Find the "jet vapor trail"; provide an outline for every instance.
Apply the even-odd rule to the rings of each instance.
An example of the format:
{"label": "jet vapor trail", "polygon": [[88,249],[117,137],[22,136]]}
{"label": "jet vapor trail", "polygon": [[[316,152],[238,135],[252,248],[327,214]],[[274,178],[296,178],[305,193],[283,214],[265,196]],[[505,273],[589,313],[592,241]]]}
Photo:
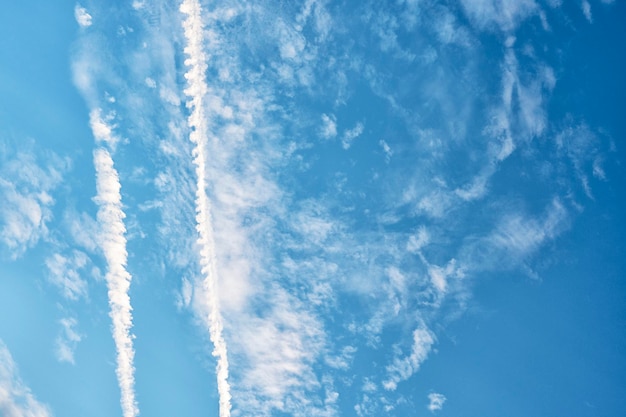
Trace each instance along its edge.
{"label": "jet vapor trail", "polygon": [[[111,317],[113,324],[113,336],[117,352],[117,368],[116,372],[121,392],[121,404],[124,417],[136,417],[139,413],[134,391],[134,352],[131,333],[132,319],[130,299],[128,293],[132,276],[126,271],[127,257],[124,219],[125,215],[122,209],[119,178],[110,154],[105,148],[97,148],[94,152],[94,162],[96,173],[97,196],[94,200],[99,207],[97,217],[101,227],[100,244],[106,259],[108,270],[106,276]],[[102,132],[96,129],[93,134],[98,139]]]}
{"label": "jet vapor trail", "polygon": [[201,8],[198,0],[184,0],[180,8],[181,12],[187,16],[183,23],[184,32],[187,43],[185,51],[188,57],[185,62],[189,68],[185,76],[188,82],[188,86],[185,90],[185,94],[189,97],[187,104],[191,111],[188,121],[190,132],[190,139],[195,145],[193,152],[197,178],[196,203],[196,228],[199,234],[198,241],[201,249],[200,254],[201,269],[204,277],[203,285],[207,298],[208,310],[208,323],[210,338],[214,346],[213,354],[217,359],[217,383],[220,405],[219,409],[220,417],[229,417],[231,409],[231,397],[228,379],[228,368],[227,347],[222,334],[223,325],[219,305],[219,298],[217,292],[217,275],[215,261],[215,252],[210,202],[206,192],[205,168],[207,159],[206,150],[208,129],[206,119],[206,111],[204,98],[208,89],[205,79],[205,72],[207,68],[207,58],[203,50],[203,29],[201,17]]}

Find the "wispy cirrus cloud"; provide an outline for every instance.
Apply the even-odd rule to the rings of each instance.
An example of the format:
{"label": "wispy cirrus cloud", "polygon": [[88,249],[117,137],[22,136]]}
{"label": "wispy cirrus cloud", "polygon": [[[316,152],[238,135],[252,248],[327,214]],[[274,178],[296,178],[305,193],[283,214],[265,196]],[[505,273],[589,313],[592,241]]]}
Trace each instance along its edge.
{"label": "wispy cirrus cloud", "polygon": [[69,256],[64,256],[59,253],[54,254],[46,259],[45,263],[48,269],[50,282],[61,290],[63,296],[71,300],[75,300],[87,296],[87,283],[81,275],[81,270],[85,268],[89,262],[87,255],[81,251],[75,250]]}
{"label": "wispy cirrus cloud", "polygon": [[6,345],[0,339],[0,414],[4,417],[51,417],[52,414],[48,406],[39,402],[20,378],[17,366],[13,359],[11,354]]}
{"label": "wispy cirrus cloud", "polygon": [[[568,159],[574,170],[575,176],[587,197],[593,199],[592,179],[599,180],[605,180],[606,176],[604,166],[606,157],[605,152],[606,144],[602,143],[606,140],[600,132],[595,132],[585,123],[576,123],[570,120],[566,120],[567,126],[555,135],[555,141],[558,154]],[[609,149],[614,148],[611,142]]]}
{"label": "wispy cirrus cloud", "polygon": [[500,218],[490,232],[485,236],[478,238],[474,237],[468,238],[466,244],[462,246],[459,255],[460,260],[470,273],[483,270],[500,270],[523,266],[545,244],[555,239],[569,227],[571,220],[571,214],[560,198],[553,198],[551,202],[547,204],[542,213],[533,215],[514,209],[501,213]]}
{"label": "wispy cirrus cloud", "polygon": [[78,344],[82,339],[82,337],[76,329],[78,323],[76,319],[72,317],[67,317],[60,320],[59,323],[61,326],[61,331],[55,342],[55,351],[56,357],[59,362],[66,362],[75,365],[74,353]]}
{"label": "wispy cirrus cloud", "polygon": [[364,130],[364,126],[362,122],[357,122],[355,126],[351,129],[347,129],[342,136],[342,146],[345,150],[349,149],[352,144],[352,142],[362,134]]}
{"label": "wispy cirrus cloud", "polygon": [[83,7],[77,3],[74,9],[74,15],[77,22],[82,28],[90,27],[92,23],[92,16],[88,13],[87,9]]}
{"label": "wispy cirrus cloud", "polygon": [[52,209],[55,203],[53,193],[63,180],[63,175],[70,165],[69,161],[60,158],[52,153],[46,154],[46,162],[40,162],[34,150],[28,149],[13,150],[7,146],[1,146],[0,151],[0,197],[4,203],[0,205],[0,241],[11,259],[15,259],[21,256],[29,248],[34,246],[39,240],[48,236],[49,232],[48,225],[53,217]]}
{"label": "wispy cirrus cloud", "polygon": [[306,308],[297,298],[280,289],[276,289],[275,293],[265,295],[272,300],[272,305],[262,318],[251,315],[241,316],[242,321],[230,323],[238,329],[233,332],[233,339],[238,345],[237,352],[244,355],[234,357],[243,364],[242,376],[236,389],[237,402],[261,415],[272,415],[274,410],[292,413],[296,415],[306,415],[313,410],[299,409],[298,405],[306,404],[305,400],[309,392],[318,390],[321,386],[313,370],[313,365],[318,359],[319,352],[324,344],[323,326]]}
{"label": "wispy cirrus cloud", "polygon": [[383,383],[384,388],[389,391],[394,391],[400,382],[405,381],[418,371],[421,365],[427,358],[435,341],[435,335],[423,324],[413,331],[413,342],[410,354],[403,357],[400,355],[396,356],[391,364],[386,367],[387,374],[387,378]]}
{"label": "wispy cirrus cloud", "polygon": [[539,8],[538,4],[533,0],[462,0],[461,2],[466,13],[472,22],[481,29],[488,29],[497,28],[503,31],[511,31],[517,28],[522,21],[538,12]]}
{"label": "wispy cirrus cloud", "polygon": [[593,22],[592,14],[591,10],[591,6],[588,0],[583,0],[581,3],[581,8],[584,15],[587,20],[591,23]]}
{"label": "wispy cirrus cloud", "polygon": [[429,403],[427,407],[429,411],[433,412],[441,410],[446,400],[446,397],[442,394],[433,392],[428,395]]}
{"label": "wispy cirrus cloud", "polygon": [[322,125],[320,131],[322,137],[326,139],[330,139],[336,137],[337,133],[336,119],[333,114],[328,115],[326,114],[322,114]]}

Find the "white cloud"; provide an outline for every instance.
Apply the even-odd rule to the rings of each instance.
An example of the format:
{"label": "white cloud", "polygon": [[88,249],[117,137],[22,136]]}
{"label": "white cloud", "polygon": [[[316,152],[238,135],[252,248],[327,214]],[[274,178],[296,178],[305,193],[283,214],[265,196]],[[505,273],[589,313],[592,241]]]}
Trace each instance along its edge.
{"label": "white cloud", "polygon": [[547,209],[543,219],[539,219],[523,216],[517,213],[506,217],[489,240],[497,247],[505,249],[516,258],[522,258],[532,253],[547,240],[553,238],[564,229],[568,216],[565,208],[558,199],[554,199]]}
{"label": "white cloud", "polygon": [[69,299],[74,300],[87,296],[87,282],[81,276],[81,272],[87,264],[89,260],[85,253],[75,250],[70,255],[66,256],[57,253],[47,258],[45,262],[49,272],[49,278],[50,282],[59,288],[62,292],[63,296]]}
{"label": "white cloud", "polygon": [[460,25],[456,17],[445,7],[441,6],[440,11],[433,22],[433,26],[439,40],[441,42],[445,44],[451,44],[455,43],[464,46],[469,46],[470,44],[471,35],[466,28]]}
{"label": "white cloud", "polygon": [[382,148],[385,154],[385,160],[388,164],[390,162],[392,155],[393,157],[393,152],[391,148],[385,140],[381,140],[380,139],[379,144]]}
{"label": "white cloud", "polygon": [[182,284],[180,292],[177,295],[177,300],[176,304],[178,309],[188,308],[191,304],[193,295],[193,284],[186,278],[182,278]]}
{"label": "white cloud", "polygon": [[323,245],[330,236],[337,231],[338,226],[332,222],[325,210],[324,206],[314,201],[309,200],[302,203],[301,208],[296,211],[292,216],[291,226],[294,232],[298,233],[302,240],[302,245],[312,245],[319,246]]}
{"label": "white cloud", "polygon": [[47,406],[37,401],[31,391],[21,380],[19,376],[17,367],[6,345],[0,339],[0,414],[4,417],[51,417],[52,414]]}
{"label": "white cloud", "polygon": [[279,39],[281,43],[279,47],[281,58],[297,62],[300,61],[300,56],[304,50],[306,43],[305,38],[298,31],[281,21],[278,24]]}
{"label": "white cloud", "polygon": [[134,385],[134,352],[131,333],[132,319],[130,298],[128,294],[132,276],[126,271],[127,256],[124,219],[125,215],[122,209],[119,178],[109,151],[98,147],[94,152],[94,163],[96,171],[96,181],[97,195],[94,200],[98,206],[97,219],[101,226],[101,233],[98,237],[98,242],[107,263],[107,272],[105,276],[109,293],[110,316],[113,323],[113,336],[117,351],[117,376],[121,391],[121,404],[124,417],[135,417],[139,412],[135,398]]}
{"label": "white cloud", "polygon": [[428,395],[429,403],[427,407],[431,412],[433,412],[438,411],[442,409],[444,404],[446,400],[446,398],[443,394],[437,393],[431,393]]}
{"label": "white cloud", "polygon": [[217,383],[219,395],[219,409],[220,417],[230,417],[231,405],[230,385],[228,381],[228,366],[227,346],[222,333],[223,325],[219,302],[217,269],[215,263],[215,249],[213,223],[211,216],[211,203],[206,192],[206,177],[208,130],[205,114],[209,110],[206,101],[205,93],[208,89],[205,79],[205,73],[207,66],[207,59],[204,49],[204,35],[201,6],[197,0],[185,0],[180,7],[180,11],[186,15],[183,25],[187,44],[186,49],[188,70],[185,76],[188,82],[188,88],[184,91],[188,98],[187,106],[192,110],[188,120],[190,131],[190,139],[195,145],[193,161],[196,169],[197,182],[196,197],[196,216],[201,268],[204,279],[202,287],[207,309],[205,319],[214,348],[213,354],[217,357]]}
{"label": "white cloud", "polygon": [[601,180],[605,180],[605,174],[603,166],[603,157],[601,137],[589,128],[586,124],[582,124],[569,126],[556,135],[555,142],[559,153],[569,159],[578,180],[588,198],[593,199],[593,194],[590,182],[590,176]]}
{"label": "white cloud", "polygon": [[407,245],[407,250],[412,253],[416,253],[420,251],[424,247],[429,244],[430,240],[430,236],[427,230],[424,226],[420,226],[418,230],[416,236],[415,234],[410,236]]}
{"label": "white cloud", "polygon": [[416,207],[417,211],[434,218],[441,218],[445,216],[453,206],[456,199],[455,195],[444,189],[435,188],[426,195],[421,198],[417,203]]}
{"label": "white cloud", "polygon": [[28,247],[32,247],[40,238],[48,234],[47,223],[53,216],[47,205],[36,195],[25,195],[21,194],[8,182],[2,181],[2,192],[4,199],[3,205],[0,209],[0,213],[2,221],[2,227],[0,230],[0,237],[2,241],[11,252],[14,259],[21,255]]}
{"label": "white cloud", "polygon": [[362,134],[364,130],[364,126],[362,122],[357,122],[357,124],[351,129],[346,130],[342,136],[342,145],[343,149],[349,149],[353,141]]}
{"label": "white cloud", "polygon": [[382,52],[391,54],[395,58],[404,60],[409,62],[414,60],[416,55],[409,50],[403,48],[398,40],[398,31],[400,28],[400,23],[398,18],[395,14],[389,13],[384,9],[376,9],[373,7],[365,11],[364,18],[367,19],[372,31],[378,38],[379,47]]}
{"label": "white cloud", "polygon": [[464,10],[472,22],[481,29],[491,29],[496,27],[505,32],[515,30],[523,20],[535,14],[538,10],[538,6],[534,0],[461,0]]}
{"label": "white cloud", "polygon": [[55,353],[58,361],[62,362],[66,362],[71,364],[75,364],[74,353],[78,344],[82,338],[80,334],[76,331],[77,319],[69,317],[59,320],[62,328],[61,333],[57,338],[55,344]]}
{"label": "white cloud", "polygon": [[97,142],[104,142],[113,149],[119,141],[119,139],[113,132],[114,125],[111,125],[111,121],[113,120],[114,114],[108,115],[105,117],[102,116],[102,110],[98,108],[99,109],[93,109],[90,113],[90,127]]}
{"label": "white cloud", "polygon": [[[508,48],[502,66],[502,105],[496,112],[493,126],[489,127],[494,136],[504,138],[501,150],[497,152],[499,161],[505,159],[515,149],[510,137],[514,135],[524,139],[532,138],[541,135],[545,129],[547,122],[545,94],[553,90],[556,80],[553,70],[546,65],[536,64],[536,70],[531,74],[521,73],[518,61],[512,48]],[[512,128],[516,125],[516,131]]]}
{"label": "white cloud", "polygon": [[413,344],[410,355],[405,357],[397,356],[390,365],[386,367],[388,377],[383,383],[383,387],[389,391],[394,391],[399,383],[408,379],[419,370],[420,366],[426,359],[430,351],[432,346],[435,342],[435,335],[422,323],[413,333]]}
{"label": "white cloud", "polygon": [[48,224],[52,219],[52,208],[55,202],[51,194],[62,181],[62,174],[67,168],[68,163],[62,160],[53,154],[48,154],[46,163],[40,165],[35,154],[29,151],[19,151],[15,153],[10,153],[4,148],[0,148],[0,203],[0,242],[8,251],[10,258],[15,259],[22,255],[28,248],[32,247],[42,238],[48,237]]}
{"label": "white cloud", "polygon": [[431,279],[431,283],[436,290],[441,294],[445,294],[448,286],[448,281],[449,277],[462,276],[462,271],[458,271],[456,264],[456,260],[452,259],[446,266],[445,268],[435,265],[429,265],[428,270],[429,275]]}
{"label": "white cloud", "polygon": [[581,8],[586,19],[587,19],[591,24],[593,20],[592,17],[591,6],[588,0],[582,0],[581,4]]}
{"label": "white cloud", "polygon": [[146,77],[145,80],[145,84],[150,88],[155,88],[157,87],[157,83],[156,82],[153,78],[149,77]]}
{"label": "white cloud", "polygon": [[[298,322],[320,325],[307,303],[301,304],[308,297],[294,297],[287,302],[280,302],[281,285],[276,277],[267,275],[273,260],[265,259],[267,243],[260,238],[274,230],[269,223],[279,217],[274,215],[284,209],[279,189],[273,179],[273,161],[283,162],[285,150],[273,142],[282,129],[270,120],[277,108],[266,79],[252,74],[250,79],[241,78],[242,69],[238,67],[238,42],[233,42],[212,22],[226,15],[238,16],[243,10],[229,11],[221,7],[200,12],[196,2],[184,2],[182,18],[188,22],[185,56],[187,67],[185,96],[188,102],[202,107],[202,112],[181,110],[177,70],[178,60],[176,46],[158,43],[159,35],[170,19],[172,25],[179,25],[181,17],[163,14],[146,40],[151,65],[164,65],[163,69],[138,71],[135,57],[124,57],[110,67],[93,64],[90,59],[81,67],[86,95],[91,98],[93,120],[101,145],[109,147],[114,128],[111,109],[133,123],[146,139],[159,137],[159,165],[154,185],[163,204],[159,209],[162,218],[158,228],[164,242],[163,268],[178,268],[185,279],[174,301],[181,307],[190,306],[225,359],[236,357],[234,369],[221,366],[217,369],[221,416],[227,412],[229,399],[224,387],[231,382],[238,388],[236,409],[241,413],[261,416],[263,411],[275,412],[277,407],[292,415],[331,415],[336,395],[333,389],[322,390],[312,367],[315,360],[323,360],[328,351],[321,348],[308,349],[322,338],[307,336],[309,331],[292,324],[291,316],[298,316]],[[143,89],[157,103],[123,108],[129,100],[126,92],[145,85],[146,75],[166,73],[171,70],[173,75],[171,83],[155,77],[157,90]],[[110,84],[125,91],[111,91],[118,96],[115,107],[102,101],[103,92],[98,91],[101,79],[109,86],[110,74],[127,70],[114,65],[129,60],[135,79],[116,79]],[[284,44],[285,60],[298,78],[297,66],[306,67],[309,51],[299,51],[296,38],[295,55],[290,57],[289,45]],[[194,129],[206,137],[201,144],[206,153],[204,162],[196,164],[189,156],[198,154],[185,135]],[[199,187],[206,190],[210,208],[203,213],[212,217],[212,226],[206,218],[198,220],[193,202]],[[192,224],[201,222],[208,229],[211,225],[215,246],[209,246],[208,239],[197,242]],[[321,281],[308,296],[323,304],[331,291]],[[312,6],[309,22],[316,24],[323,8],[321,2]],[[317,218],[319,222],[311,226],[320,233],[314,237],[324,240],[324,218]],[[171,62],[162,62],[161,52],[173,48]],[[156,121],[171,120],[163,130],[149,127]],[[281,311],[269,312],[261,307],[267,304],[280,304]],[[220,327],[216,326],[211,310],[211,303],[220,315]],[[204,80],[208,67],[219,76]],[[258,326],[268,338],[257,339],[255,331]],[[246,8],[246,13],[266,13],[260,8]],[[137,14],[152,25],[148,11]],[[266,379],[262,379],[264,370],[277,370]],[[190,175],[201,165],[205,171],[199,175]],[[201,275],[196,273],[198,257],[203,270]],[[216,338],[216,331],[224,331],[222,339]],[[257,387],[244,381],[260,381]],[[282,343],[277,345],[271,336],[276,336]],[[214,268],[206,268],[207,261],[214,263]],[[272,375],[287,375],[285,381]],[[261,19],[279,20],[263,15]],[[167,33],[178,32],[174,26]],[[239,337],[239,330],[249,337]],[[200,126],[206,122],[210,129]],[[291,372],[296,368],[305,372]],[[151,7],[145,2],[144,10]]]}
{"label": "white cloud", "polygon": [[74,10],[74,15],[76,20],[79,25],[80,26],[84,28],[92,25],[92,16],[88,13],[86,9],[79,4],[76,4]]}
{"label": "white cloud", "polygon": [[354,358],[354,354],[357,352],[357,348],[353,346],[345,346],[339,355],[331,356],[330,355],[326,357],[325,361],[328,366],[335,369],[348,370],[352,364]]}
{"label": "white cloud", "polygon": [[[383,282],[385,294],[364,296],[365,315],[372,333],[379,332],[390,319],[402,320],[416,312],[406,309],[406,305],[423,307],[415,292],[452,293],[454,271],[442,253],[463,240],[463,231],[451,214],[464,214],[462,208],[488,194],[490,176],[496,171],[468,168],[469,176],[461,179],[448,176],[430,182],[431,178],[443,175],[439,169],[452,161],[440,157],[452,148],[455,153],[466,153],[464,139],[475,134],[481,138],[472,145],[485,142],[478,131],[468,132],[459,120],[468,115],[476,115],[476,124],[482,123],[471,102],[467,111],[444,89],[438,88],[436,99],[427,101],[437,110],[442,107],[441,118],[451,123],[450,133],[433,129],[432,137],[411,141],[413,148],[407,150],[405,141],[380,142],[379,160],[383,152],[388,162],[393,154],[402,162],[406,152],[416,151],[415,165],[405,175],[427,184],[416,192],[417,198],[407,210],[387,210],[397,223],[390,222],[391,227],[364,227],[357,231],[358,226],[338,227],[337,211],[357,222],[362,208],[356,195],[353,200],[328,192],[311,208],[301,208],[294,189],[280,190],[272,175],[285,173],[282,163],[291,164],[292,160],[285,158],[274,164],[276,155],[291,155],[292,149],[317,146],[305,142],[315,137],[342,140],[344,124],[338,133],[337,119],[341,106],[318,109],[310,133],[301,129],[297,94],[282,85],[276,90],[274,71],[281,71],[285,78],[297,80],[300,66],[306,67],[310,47],[328,55],[328,66],[333,72],[350,74],[333,49],[317,43],[313,19],[323,2],[306,1],[294,24],[288,17],[291,7],[274,14],[266,12],[261,5],[233,11],[219,5],[202,14],[205,25],[198,24],[197,30],[206,34],[204,44],[195,45],[191,41],[187,46],[187,102],[204,107],[204,113],[193,115],[189,124],[208,122],[205,161],[198,164],[207,170],[197,178],[206,178],[206,182],[197,184],[190,159],[191,147],[178,140],[189,130],[177,117],[186,117],[190,109],[172,117],[172,127],[160,141],[159,157],[167,156],[154,183],[163,203],[159,209],[162,219],[158,229],[170,258],[163,260],[163,268],[176,267],[185,271],[178,276],[185,276],[176,299],[180,307],[191,307],[202,318],[218,349],[221,341],[216,335],[215,315],[211,316],[211,303],[222,316],[224,350],[228,343],[229,372],[228,381],[232,385],[234,414],[262,416],[280,412],[291,415],[320,415],[311,411],[324,401],[318,372],[320,362],[333,367],[338,375],[351,364],[352,356],[347,351],[329,355],[330,348],[317,340],[325,338],[323,322],[316,317],[320,310],[333,309],[332,300],[338,285],[380,288],[377,284]],[[544,103],[540,95],[547,87],[532,88],[532,80],[516,67],[511,72],[511,93],[507,98],[507,110],[502,113],[502,129],[493,138],[493,149],[488,149],[488,157],[471,161],[477,164],[495,164],[507,158],[518,147],[516,127],[523,126],[526,132],[545,132]],[[195,264],[192,256],[198,249],[189,224],[194,224],[192,201],[197,187],[206,188],[210,205],[202,222],[211,216],[215,247],[203,240],[200,247],[216,266],[207,269],[217,282],[214,288],[208,283],[208,290],[193,276]],[[223,15],[234,16],[245,21],[261,21],[271,26],[280,19],[286,26],[286,39],[266,39],[266,33],[250,28],[251,38],[272,48],[282,66],[261,68],[255,56],[268,56],[251,41],[241,38],[247,35],[238,28],[238,19],[228,24],[212,24]],[[429,72],[421,68],[414,73],[415,79],[425,76],[424,85],[441,86],[450,75],[428,78],[428,74],[445,73],[444,63],[452,61],[466,63],[462,48],[454,48],[454,57],[442,50],[448,46],[435,43],[436,51],[430,46]],[[148,74],[161,74],[161,69],[137,72],[134,86],[152,95],[156,104],[169,108],[179,106],[182,96],[175,83],[165,84],[161,78],[148,81],[147,86],[156,85],[161,98],[143,86]],[[466,34],[462,29],[463,16],[442,14],[440,19],[432,19],[439,27],[428,24],[429,37],[435,33],[443,43],[461,43]],[[406,357],[399,354],[383,380],[396,386],[401,378],[419,368],[421,357],[417,352],[431,349],[412,347],[407,342]],[[403,220],[420,221],[412,209],[417,203],[419,210],[431,215],[449,234],[435,226],[427,230],[434,234],[431,247],[426,229],[421,230],[407,242],[407,235],[395,239],[396,230],[403,229]],[[454,86],[460,85],[459,97],[470,96],[481,104],[494,92],[479,96],[472,95],[482,87],[472,84],[480,59],[467,63]],[[392,17],[378,21],[376,29],[382,44],[392,52],[401,53],[395,32],[403,22]],[[168,118],[161,112],[141,106],[141,112],[130,109],[123,113],[126,120],[141,122],[142,118],[159,121]],[[418,114],[406,128],[410,135],[418,123],[428,123],[429,117],[424,107],[401,109],[405,115]],[[386,91],[383,85],[380,90],[399,106],[427,100]],[[385,175],[395,168],[391,164],[377,171],[385,190],[394,189],[394,177]],[[432,255],[438,264],[420,269],[415,254],[421,250]],[[416,12],[410,18],[429,20],[436,5],[428,4],[424,9],[428,16],[418,15],[419,1],[406,1]],[[358,43],[346,49],[354,65],[351,73],[360,73]],[[515,26],[504,17],[491,17],[494,27]],[[427,139],[432,139],[432,154],[422,160],[418,154],[426,146]],[[419,45],[427,36],[422,32],[410,36],[412,46]],[[338,280],[323,280],[320,275],[333,275],[329,271],[333,262]],[[299,145],[286,147],[282,136],[290,136]],[[124,92],[115,91],[120,106],[127,101]],[[150,37],[147,50],[162,50]],[[409,262],[417,262],[419,275],[410,271]],[[380,195],[380,201],[393,205],[388,195]],[[374,379],[370,384],[380,390],[382,380]],[[380,72],[381,85],[392,74]],[[290,293],[285,302],[279,294],[287,288]],[[283,113],[288,121],[273,125]],[[483,149],[471,149],[472,157],[483,153]],[[370,219],[380,218],[375,208],[371,210]],[[161,25],[171,17],[164,14],[157,23]],[[421,25],[410,23],[408,13],[402,19],[422,30]],[[334,31],[335,41],[344,39],[339,31]],[[294,326],[290,317],[308,325]],[[205,52],[199,60],[189,52]],[[361,317],[357,317],[355,328],[362,329]],[[600,161],[593,170],[600,175],[602,166]],[[430,297],[424,309],[435,308]],[[152,65],[158,65],[159,55],[154,53]],[[387,69],[392,72],[396,64],[391,60]],[[200,83],[206,73],[216,75]],[[412,254],[398,256],[406,247]],[[336,326],[340,326],[344,317],[337,316]],[[510,2],[490,2],[513,7]],[[404,302],[403,297],[413,297],[410,304]],[[412,80],[396,80],[400,86]],[[102,115],[106,115],[109,107],[103,106]],[[328,389],[329,404],[334,396]],[[523,13],[513,14],[515,22]],[[238,49],[243,42],[249,50]],[[315,91],[305,91],[314,99]],[[506,104],[502,96],[497,106]],[[380,350],[388,348],[386,344],[377,346]],[[350,147],[351,139],[341,145]],[[158,136],[141,133],[146,138]],[[373,241],[382,242],[379,246],[372,245]],[[528,89],[519,95],[517,89]],[[350,280],[359,284],[343,284]],[[319,265],[329,265],[328,271]],[[397,83],[392,79],[386,86]],[[519,214],[525,221],[530,217]],[[202,130],[193,124],[191,129]],[[125,74],[124,68],[115,70]],[[274,259],[285,253],[285,258]],[[220,299],[211,299],[216,293]],[[160,26],[153,31],[163,31]],[[428,92],[424,96],[435,97]],[[315,149],[308,154],[316,155]]]}
{"label": "white cloud", "polygon": [[321,130],[321,136],[325,139],[330,139],[336,137],[337,133],[337,129],[335,116],[332,114],[328,115],[326,114],[322,114],[322,122],[323,124]]}
{"label": "white cloud", "polygon": [[[240,316],[241,320],[231,324],[237,327],[231,336],[236,343],[230,346],[234,356],[245,364],[240,371],[241,375],[234,389],[237,400],[251,415],[270,416],[276,410],[296,416],[308,416],[311,411],[302,407],[311,393],[318,390],[321,386],[313,368],[315,361],[323,351],[325,343],[322,324],[308,311],[303,303],[282,289],[277,289],[265,294],[270,306],[264,317]],[[348,360],[353,351],[349,347],[343,360]]]}
{"label": "white cloud", "polygon": [[461,256],[463,265],[473,271],[500,269],[507,269],[512,267],[523,266],[529,257],[536,253],[539,248],[547,242],[554,239],[568,227],[569,219],[569,213],[557,197],[547,206],[542,215],[528,215],[517,210],[504,214],[492,232],[482,239],[468,239],[469,244],[463,247]]}
{"label": "white cloud", "polygon": [[92,253],[96,251],[98,245],[96,241],[100,231],[100,227],[96,221],[96,220],[86,213],[77,213],[72,211],[68,211],[65,216],[65,220],[69,233],[76,245],[77,245]]}

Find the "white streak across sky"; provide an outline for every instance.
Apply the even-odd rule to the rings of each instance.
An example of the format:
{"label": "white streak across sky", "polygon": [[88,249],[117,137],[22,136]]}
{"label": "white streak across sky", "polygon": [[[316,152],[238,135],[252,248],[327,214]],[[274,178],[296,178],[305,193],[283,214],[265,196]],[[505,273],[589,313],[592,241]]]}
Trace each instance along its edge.
{"label": "white streak across sky", "polygon": [[[106,276],[110,309],[110,314],[113,324],[113,336],[117,352],[117,377],[121,392],[121,404],[124,417],[133,417],[139,414],[134,392],[134,352],[131,332],[132,320],[130,298],[128,293],[131,281],[131,276],[126,269],[127,259],[126,240],[125,236],[126,230],[124,223],[125,214],[122,209],[119,177],[110,154],[106,149],[99,147],[94,152],[94,162],[96,173],[97,194],[95,201],[98,206],[97,217],[101,227],[100,244],[106,260],[108,269]],[[98,139],[98,134],[94,130],[94,135]]]}
{"label": "white streak across sky", "polygon": [[204,277],[203,286],[205,293],[208,310],[207,324],[209,328],[210,338],[214,346],[213,354],[217,359],[217,383],[220,407],[219,409],[220,417],[230,417],[231,403],[231,397],[228,379],[228,366],[227,347],[222,333],[223,325],[219,305],[217,274],[215,262],[215,252],[210,200],[206,192],[206,163],[207,159],[206,150],[208,130],[204,97],[208,89],[205,79],[205,73],[207,66],[206,56],[203,50],[203,29],[201,17],[201,8],[198,0],[186,0],[181,6],[180,11],[187,16],[183,23],[185,37],[187,41],[185,52],[188,57],[185,62],[189,69],[185,75],[188,85],[185,93],[189,98],[187,105],[191,112],[188,119],[188,123],[190,130],[190,139],[195,145],[193,152],[197,178],[196,203],[196,211],[197,229],[199,236],[201,270]]}

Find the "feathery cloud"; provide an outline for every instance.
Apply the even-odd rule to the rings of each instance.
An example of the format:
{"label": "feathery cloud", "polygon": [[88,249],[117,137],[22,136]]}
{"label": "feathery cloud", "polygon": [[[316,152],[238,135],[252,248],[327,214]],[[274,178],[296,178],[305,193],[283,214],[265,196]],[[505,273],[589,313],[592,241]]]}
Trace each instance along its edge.
{"label": "feathery cloud", "polygon": [[87,282],[81,276],[80,271],[87,265],[89,260],[86,254],[80,251],[74,250],[70,256],[64,256],[58,253],[54,254],[46,259],[45,263],[48,269],[50,282],[59,288],[62,292],[63,296],[71,300],[76,300],[87,295]]}
{"label": "feathery cloud", "polygon": [[55,343],[56,347],[55,352],[58,362],[66,362],[71,364],[75,364],[74,353],[78,344],[82,338],[80,334],[75,330],[78,323],[76,319],[71,317],[60,319],[60,324],[62,328],[61,333],[57,338]]}
{"label": "feathery cloud", "polygon": [[429,403],[427,407],[431,412],[433,412],[438,411],[442,409],[444,404],[446,400],[446,398],[443,394],[437,393],[431,393],[428,395]]}
{"label": "feathery cloud", "polygon": [[461,0],[464,10],[472,22],[481,29],[491,29],[496,27],[503,31],[511,31],[517,28],[522,21],[537,12],[538,6],[534,0]]}
{"label": "feathery cloud", "polygon": [[389,391],[394,391],[399,383],[408,379],[416,372],[418,371],[421,365],[427,358],[432,346],[435,342],[435,335],[422,323],[413,333],[413,343],[410,355],[403,358],[398,356],[394,359],[392,364],[388,365],[386,369],[388,377],[383,383],[383,387]]}
{"label": "feathery cloud", "polygon": [[322,126],[320,131],[321,135],[324,139],[330,139],[336,137],[337,133],[336,119],[333,114],[328,115],[326,114],[322,114]]}
{"label": "feathery cloud", "polygon": [[77,22],[82,28],[90,27],[92,23],[92,16],[88,13],[87,9],[83,7],[79,4],[76,4],[74,10],[74,15]]}
{"label": "feathery cloud", "polygon": [[591,23],[593,22],[592,14],[591,10],[591,6],[588,0],[583,0],[581,4],[581,8],[586,19]]}
{"label": "feathery cloud", "polygon": [[10,258],[15,259],[19,257],[29,248],[34,246],[39,240],[48,236],[48,224],[53,218],[52,209],[56,201],[51,194],[61,182],[68,163],[52,153],[48,154],[46,163],[38,163],[36,153],[27,149],[14,152],[6,147],[0,147],[0,207],[0,242],[8,251]]}
{"label": "feathery cloud", "polygon": [[342,137],[342,146],[345,150],[349,149],[353,141],[362,134],[364,130],[364,126],[362,122],[357,122],[354,128],[345,131]]}
{"label": "feathery cloud", "polygon": [[4,417],[51,417],[52,414],[47,406],[37,401],[31,391],[20,379],[17,367],[6,345],[0,339],[0,414]]}

